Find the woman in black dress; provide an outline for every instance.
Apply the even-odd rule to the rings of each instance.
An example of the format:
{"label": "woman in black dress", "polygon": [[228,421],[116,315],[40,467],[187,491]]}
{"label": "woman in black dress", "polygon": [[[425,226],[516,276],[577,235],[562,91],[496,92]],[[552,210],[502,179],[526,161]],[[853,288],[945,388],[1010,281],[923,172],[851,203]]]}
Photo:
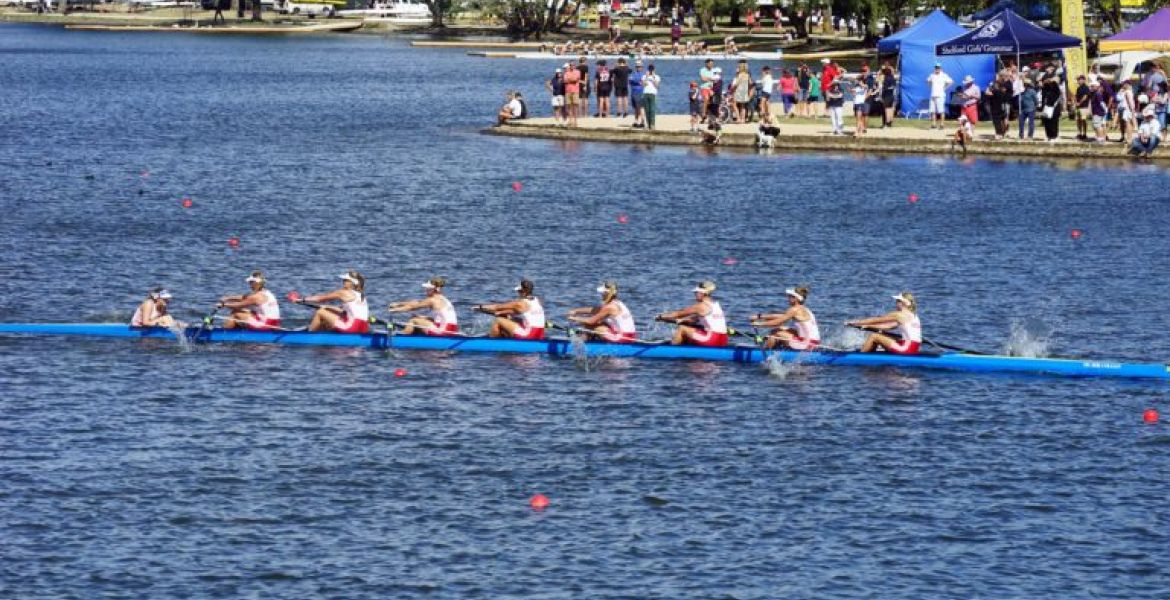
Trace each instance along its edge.
{"label": "woman in black dress", "polygon": [[1054,144],[1059,136],[1060,119],[1063,102],[1063,90],[1059,78],[1054,75],[1045,79],[1042,84],[1041,91],[1041,105],[1040,110],[1047,140]]}

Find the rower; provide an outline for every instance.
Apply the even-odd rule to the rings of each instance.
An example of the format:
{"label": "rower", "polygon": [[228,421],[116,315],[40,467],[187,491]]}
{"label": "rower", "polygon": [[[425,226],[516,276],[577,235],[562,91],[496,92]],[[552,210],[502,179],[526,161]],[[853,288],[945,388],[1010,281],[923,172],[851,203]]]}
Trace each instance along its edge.
{"label": "rower", "polygon": [[614,343],[633,342],[636,338],[635,322],[628,308],[618,297],[618,289],[615,282],[608,281],[595,290],[602,295],[601,305],[594,307],[585,307],[573,309],[568,312],[568,319],[589,329],[588,337]]}
{"label": "rower", "polygon": [[430,309],[430,316],[416,315],[411,317],[402,329],[402,333],[408,335],[420,330],[427,335],[438,336],[457,334],[459,330],[457,322],[457,315],[453,304],[442,294],[447,281],[442,277],[434,277],[421,285],[426,291],[426,298],[419,300],[397,302],[389,305],[388,311],[392,313],[405,312],[426,309]]}
{"label": "rower", "polygon": [[497,316],[488,332],[489,337],[508,337],[525,340],[539,340],[544,338],[545,318],[543,308],[539,300],[533,294],[535,285],[529,280],[523,278],[515,289],[519,299],[509,302],[477,306],[476,310]]}
{"label": "rower", "polygon": [[915,299],[910,292],[903,292],[892,297],[895,301],[896,309],[884,315],[860,320],[848,321],[845,325],[861,328],[874,328],[893,333],[897,338],[885,333],[871,333],[859,351],[865,353],[880,349],[897,354],[918,354],[922,340],[921,323],[916,313],[917,307]]}
{"label": "rower", "polygon": [[131,327],[176,327],[176,322],[173,317],[167,314],[167,305],[172,296],[169,291],[160,286],[151,290],[137,308],[131,319]]}
{"label": "rower", "polygon": [[255,270],[245,280],[251,291],[246,294],[222,297],[216,307],[227,308],[232,311],[229,317],[225,319],[223,325],[224,329],[270,330],[280,328],[281,318],[279,304],[274,294],[266,288],[266,278],[262,271]]}
{"label": "rower", "polygon": [[705,281],[692,290],[695,295],[695,304],[683,309],[658,315],[656,318],[663,321],[676,322],[678,326],[672,340],[672,344],[677,345],[688,343],[703,346],[726,346],[728,341],[726,322],[723,310],[718,302],[713,299],[712,295],[716,288],[715,282]]}
{"label": "rower", "polygon": [[299,302],[317,304],[325,302],[337,302],[341,306],[322,306],[317,309],[309,326],[309,332],[330,331],[341,333],[369,333],[369,312],[364,290],[364,277],[357,270],[350,270],[339,276],[342,281],[342,287],[331,292],[307,297],[299,300]]}
{"label": "rower", "polygon": [[[764,347],[771,350],[779,346],[800,351],[816,349],[820,342],[820,334],[815,315],[804,305],[809,293],[809,288],[804,286],[784,290],[790,307],[782,313],[756,314],[750,319],[753,326],[772,328],[767,337]],[[787,322],[792,322],[792,327],[784,327]]]}

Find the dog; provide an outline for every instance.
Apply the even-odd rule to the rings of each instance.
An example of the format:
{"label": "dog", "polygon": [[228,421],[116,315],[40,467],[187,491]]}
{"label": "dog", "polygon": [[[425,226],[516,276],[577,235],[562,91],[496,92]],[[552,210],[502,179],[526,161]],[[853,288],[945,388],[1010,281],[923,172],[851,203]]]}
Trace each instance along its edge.
{"label": "dog", "polygon": [[758,129],[756,137],[756,144],[757,148],[774,148],[776,138],[780,132],[779,126],[761,124]]}

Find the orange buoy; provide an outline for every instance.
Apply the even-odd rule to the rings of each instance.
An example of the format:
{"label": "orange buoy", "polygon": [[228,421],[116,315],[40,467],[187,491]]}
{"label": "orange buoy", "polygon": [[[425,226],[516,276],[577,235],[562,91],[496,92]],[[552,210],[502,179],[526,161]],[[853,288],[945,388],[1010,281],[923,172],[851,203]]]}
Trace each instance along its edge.
{"label": "orange buoy", "polygon": [[531,497],[530,502],[530,507],[536,510],[542,510],[548,507],[550,502],[547,496],[539,493]]}
{"label": "orange buoy", "polygon": [[394,376],[399,378],[404,377],[408,374],[406,370],[402,368],[399,368],[394,371]]}
{"label": "orange buoy", "polygon": [[1143,416],[1143,421],[1148,424],[1154,424],[1158,422],[1159,418],[1159,414],[1157,410],[1152,408],[1144,411]]}
{"label": "orange buoy", "polygon": [[1075,240],[1079,239],[1083,236],[1083,232],[1081,229],[1075,228],[1070,231],[1070,237]]}

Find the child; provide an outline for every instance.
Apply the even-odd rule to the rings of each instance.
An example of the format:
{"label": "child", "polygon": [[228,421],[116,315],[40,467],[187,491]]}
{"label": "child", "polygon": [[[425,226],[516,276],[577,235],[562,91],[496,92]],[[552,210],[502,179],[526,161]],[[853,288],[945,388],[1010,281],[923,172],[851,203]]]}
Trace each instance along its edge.
{"label": "child", "polygon": [[693,134],[698,131],[698,127],[703,111],[703,97],[696,81],[691,81],[688,96],[689,101],[690,123],[690,130]]}
{"label": "child", "polygon": [[969,120],[966,115],[961,115],[959,118],[959,125],[954,135],[955,141],[962,149],[965,154],[967,148],[966,144],[973,139],[973,128]]}

